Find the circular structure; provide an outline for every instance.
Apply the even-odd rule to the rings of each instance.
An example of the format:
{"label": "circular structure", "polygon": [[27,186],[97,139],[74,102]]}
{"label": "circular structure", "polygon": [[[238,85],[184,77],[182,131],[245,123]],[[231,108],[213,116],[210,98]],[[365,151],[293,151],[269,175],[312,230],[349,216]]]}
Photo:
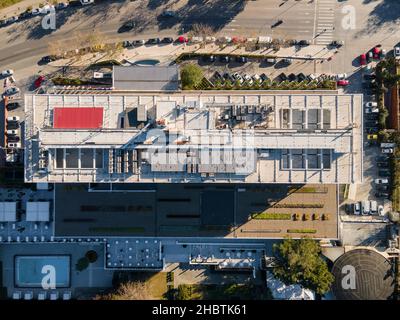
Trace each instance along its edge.
{"label": "circular structure", "polygon": [[393,294],[394,286],[394,275],[392,265],[387,259],[377,252],[367,249],[355,249],[344,254],[335,261],[332,271],[335,278],[333,286],[333,292],[338,300],[386,300]]}
{"label": "circular structure", "polygon": [[154,66],[159,64],[160,62],[159,60],[153,59],[148,59],[144,60],[140,60],[135,62],[134,64],[138,66]]}

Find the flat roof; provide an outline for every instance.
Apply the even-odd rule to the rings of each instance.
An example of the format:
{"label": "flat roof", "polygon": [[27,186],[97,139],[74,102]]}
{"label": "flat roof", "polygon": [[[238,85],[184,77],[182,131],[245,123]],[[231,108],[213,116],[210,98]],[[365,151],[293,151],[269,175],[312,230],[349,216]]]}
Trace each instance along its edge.
{"label": "flat roof", "polygon": [[103,107],[54,107],[53,114],[53,128],[58,129],[92,129],[101,128],[103,123]]}
{"label": "flat roof", "polygon": [[[26,95],[25,101],[26,119],[25,178],[26,182],[170,182],[175,181],[192,182],[301,183],[357,183],[363,180],[363,145],[362,94],[344,94],[333,91],[286,92],[258,91],[189,91],[164,93],[152,92],[93,94],[54,94]],[[78,130],[74,128],[54,129],[51,114],[55,108],[84,108],[102,106],[104,119],[102,128]],[[232,150],[247,149],[255,164],[252,169],[239,172],[229,162]],[[140,108],[146,115],[147,121],[138,122],[133,126],[125,126],[127,110],[136,111]],[[154,163],[151,155],[157,149],[158,155],[169,154],[167,163]],[[178,150],[189,152],[185,163],[174,163]],[[210,158],[223,163],[205,163],[200,152],[210,150]],[[163,141],[163,135],[170,140],[166,149],[160,149],[159,141]],[[38,171],[38,167],[47,169]]]}
{"label": "flat roof", "polygon": [[129,90],[140,91],[144,90],[149,91],[175,91],[179,90],[180,82],[179,66],[113,66],[113,88],[116,90]]}
{"label": "flat roof", "polygon": [[26,204],[26,220],[29,221],[33,221],[37,222],[41,221],[46,222],[50,220],[50,202],[46,201],[28,201]]}
{"label": "flat roof", "polygon": [[16,202],[0,202],[0,222],[12,222],[17,221],[16,210]]}

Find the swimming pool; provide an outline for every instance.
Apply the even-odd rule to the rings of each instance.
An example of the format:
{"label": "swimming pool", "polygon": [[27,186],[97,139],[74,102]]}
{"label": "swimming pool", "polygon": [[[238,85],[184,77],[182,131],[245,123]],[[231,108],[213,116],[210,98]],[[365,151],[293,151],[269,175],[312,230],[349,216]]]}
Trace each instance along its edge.
{"label": "swimming pool", "polygon": [[134,64],[138,66],[154,66],[159,64],[160,62],[159,60],[155,59],[147,59],[143,60],[140,60],[135,62]]}
{"label": "swimming pool", "polygon": [[42,288],[42,280],[48,273],[50,268],[55,271],[55,280],[56,288],[63,288],[70,287],[70,256],[61,256],[55,255],[53,256],[15,256],[15,263],[14,267],[15,273],[15,286],[23,288]]}

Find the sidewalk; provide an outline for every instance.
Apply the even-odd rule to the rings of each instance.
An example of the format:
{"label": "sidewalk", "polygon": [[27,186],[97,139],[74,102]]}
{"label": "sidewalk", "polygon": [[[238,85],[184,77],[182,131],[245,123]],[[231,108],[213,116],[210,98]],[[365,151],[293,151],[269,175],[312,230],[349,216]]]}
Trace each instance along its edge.
{"label": "sidewalk", "polygon": [[[199,44],[188,45],[182,44],[167,44],[169,45],[147,46],[143,46],[134,48],[124,49],[122,53],[114,58],[118,60],[128,60],[132,62],[148,58],[160,60],[160,64],[169,63],[183,53],[206,53],[223,54],[254,55],[269,55],[278,58],[284,58],[288,57],[296,59],[319,60],[325,60],[334,55],[334,50],[330,50],[321,45],[312,45],[305,47],[299,49],[295,47],[283,48],[276,52],[271,49],[262,49],[254,51],[247,51],[243,48],[238,48],[233,45],[227,46],[222,50],[217,44],[207,44],[204,48],[200,48]],[[75,66],[86,66],[98,61],[107,59],[104,53],[90,53],[81,57],[79,61],[74,62],[69,59],[58,60],[49,64],[53,66],[62,66],[66,65]]]}

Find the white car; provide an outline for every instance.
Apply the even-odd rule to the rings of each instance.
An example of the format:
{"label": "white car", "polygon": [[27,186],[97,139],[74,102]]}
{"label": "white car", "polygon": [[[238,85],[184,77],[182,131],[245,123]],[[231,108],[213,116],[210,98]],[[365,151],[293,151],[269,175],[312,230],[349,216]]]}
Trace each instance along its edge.
{"label": "white car", "polygon": [[252,75],[254,76],[252,77],[255,82],[262,82],[260,76],[258,74],[254,74],[256,75]]}
{"label": "white car", "polygon": [[3,96],[11,96],[16,94],[20,92],[20,89],[16,87],[9,87],[11,88],[7,88],[4,92]]}
{"label": "white car", "polygon": [[379,108],[366,108],[365,110],[365,114],[378,113],[379,113]]}
{"label": "white car", "polygon": [[249,75],[245,74],[243,77],[244,80],[250,85],[254,84],[253,83],[253,80]]}
{"label": "white car", "polygon": [[5,70],[1,72],[1,76],[4,77],[9,77],[13,75],[14,73],[15,72],[11,69],[7,69],[9,70]]}
{"label": "white car", "polygon": [[94,0],[80,0],[80,2],[82,5],[83,6],[87,5],[94,4]]}
{"label": "white car", "polygon": [[347,74],[345,73],[341,74],[337,74],[336,76],[336,80],[345,80],[347,78]]}
{"label": "white car", "polygon": [[37,8],[33,8],[31,12],[32,16],[35,16],[41,14],[41,9]]}
{"label": "white car", "polygon": [[393,148],[383,148],[381,151],[382,153],[387,154],[391,154],[395,151],[394,150]]}
{"label": "white car", "polygon": [[378,215],[380,216],[384,216],[384,209],[383,205],[379,205],[378,208]]}
{"label": "white car", "polygon": [[21,144],[18,142],[9,142],[11,143],[7,143],[7,147],[10,148],[21,148]]}
{"label": "white car", "polygon": [[354,202],[354,214],[356,215],[360,215],[361,213],[361,209],[360,202],[356,202],[355,204]]}
{"label": "white car", "polygon": [[374,180],[375,184],[388,184],[389,182],[387,178],[382,178],[384,179],[376,179]]}
{"label": "white car", "polygon": [[7,130],[7,135],[18,135],[19,134],[19,130],[17,129],[13,129],[11,130]]}
{"label": "white car", "polygon": [[10,116],[12,117],[7,117],[7,121],[9,122],[18,121],[20,120],[20,117],[18,116]]}
{"label": "white car", "polygon": [[365,108],[367,108],[378,107],[378,106],[377,102],[373,102],[369,101],[371,102],[367,102],[364,104]]}
{"label": "white car", "polygon": [[400,57],[400,47],[398,46],[394,48],[394,55],[396,58]]}
{"label": "white car", "polygon": [[232,73],[232,77],[236,80],[234,81],[239,81],[240,84],[242,84],[244,80],[242,76],[238,73],[234,73],[233,75]]}

